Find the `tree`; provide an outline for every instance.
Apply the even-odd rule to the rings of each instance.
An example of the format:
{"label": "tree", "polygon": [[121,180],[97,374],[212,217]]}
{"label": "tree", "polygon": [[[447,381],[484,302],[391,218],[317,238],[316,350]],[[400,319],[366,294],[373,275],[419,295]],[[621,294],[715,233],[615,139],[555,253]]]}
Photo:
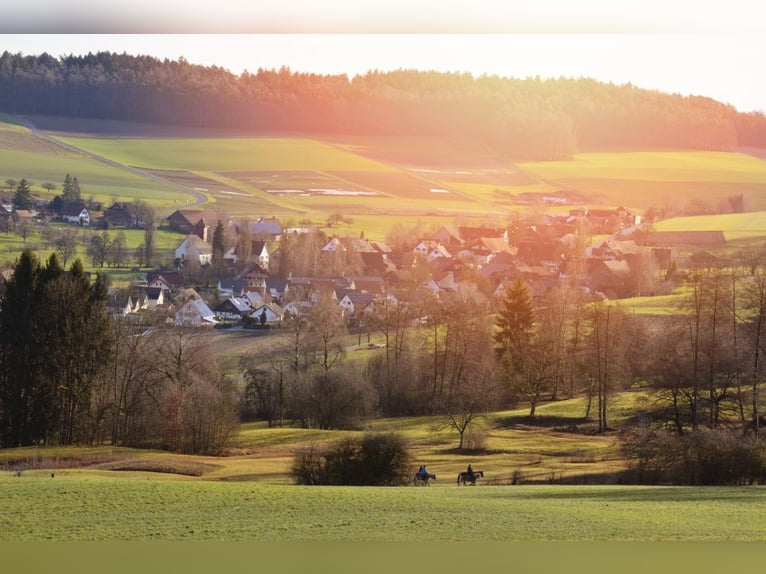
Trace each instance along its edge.
{"label": "tree", "polygon": [[3,446],[16,446],[55,442],[70,444],[89,440],[91,388],[110,359],[109,319],[105,308],[106,284],[100,274],[92,286],[77,260],[67,272],[59,264],[54,253],[43,267],[30,251],[24,251],[17,263],[0,306],[0,352],[3,359],[0,369],[0,436]]}
{"label": "tree", "polygon": [[78,238],[77,232],[69,229],[66,229],[56,234],[55,238],[53,240],[53,246],[64,267],[68,264],[69,260],[73,257],[77,250]]}
{"label": "tree", "polygon": [[149,208],[143,213],[145,225],[144,232],[143,255],[142,259],[145,266],[150,267],[153,261],[155,246],[155,238],[157,225],[156,220],[156,215],[153,209]]}
{"label": "tree", "polygon": [[589,359],[587,365],[589,370],[588,374],[592,384],[588,394],[588,406],[586,412],[586,418],[591,407],[591,400],[594,394],[597,398],[598,428],[599,432],[606,432],[608,428],[608,411],[609,397],[617,391],[625,387],[631,378],[630,364],[627,358],[634,339],[640,339],[640,331],[635,323],[630,323],[628,314],[621,308],[609,303],[596,302],[589,308],[588,315],[590,330],[587,341]]}
{"label": "tree", "polygon": [[123,263],[126,255],[125,250],[126,252],[127,237],[123,231],[118,231],[112,240],[108,255],[108,259],[109,263],[119,268]]}
{"label": "tree", "polygon": [[43,371],[49,381],[50,388],[55,389],[59,419],[58,440],[60,444],[74,444],[92,439],[90,421],[92,393],[94,386],[102,377],[106,367],[111,362],[111,338],[110,319],[106,310],[107,286],[104,278],[100,273],[93,284],[83,270],[81,262],[77,259],[67,273],[61,273],[57,267],[52,255],[48,266],[43,272],[52,276],[45,285],[43,302],[40,307],[41,315],[46,318],[43,328],[47,334],[43,339],[46,343],[43,364]]}
{"label": "tree", "polygon": [[41,297],[41,267],[38,259],[31,250],[24,250],[14,266],[13,275],[6,285],[0,308],[0,347],[2,354],[0,388],[0,442],[4,448],[23,446],[45,441],[50,436],[54,411],[54,397],[40,375],[40,355],[39,304]]}
{"label": "tree", "polygon": [[215,356],[210,340],[183,326],[161,330],[156,341],[154,363],[156,370],[162,381],[162,388],[158,400],[161,417],[164,421],[163,430],[163,444],[176,451],[201,454],[220,454],[225,447],[237,423],[238,406],[234,386],[222,373]]}
{"label": "tree", "polygon": [[223,259],[226,250],[225,237],[225,232],[223,224],[221,220],[218,220],[213,234],[212,243],[212,264],[217,267],[220,267],[223,263]]}
{"label": "tree", "polygon": [[30,186],[26,179],[22,179],[16,188],[13,200],[13,204],[16,209],[21,210],[30,209],[33,205]]}
{"label": "tree", "polygon": [[81,191],[77,177],[73,177],[67,172],[62,188],[62,192],[61,196],[63,203],[68,204],[77,203],[81,201]]}
{"label": "tree", "polygon": [[250,223],[248,219],[245,219],[242,223],[238,230],[238,236],[236,248],[236,252],[238,255],[238,266],[242,268],[246,267],[249,263],[252,255],[253,241]]}
{"label": "tree", "polygon": [[495,351],[505,378],[507,387],[513,396],[520,394],[526,396],[530,401],[530,416],[534,416],[540,392],[540,357],[534,345],[535,339],[535,311],[530,291],[524,281],[518,278],[507,288],[496,319],[496,330],[494,334]]}
{"label": "tree", "polygon": [[50,182],[43,182],[42,187],[48,191],[50,193],[51,193],[55,190],[57,186],[54,183]]}
{"label": "tree", "polygon": [[90,240],[87,252],[92,257],[94,267],[103,267],[109,258],[113,243],[109,235],[108,231],[104,231],[99,234],[93,235]]}

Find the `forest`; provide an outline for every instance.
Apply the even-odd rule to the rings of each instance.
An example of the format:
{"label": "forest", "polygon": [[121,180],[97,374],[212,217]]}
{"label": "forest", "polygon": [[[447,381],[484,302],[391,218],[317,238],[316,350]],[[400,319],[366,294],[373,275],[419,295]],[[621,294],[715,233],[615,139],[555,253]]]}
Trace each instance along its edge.
{"label": "forest", "polygon": [[731,106],[706,97],[673,95],[626,85],[605,84],[588,78],[520,79],[497,76],[403,70],[389,72],[371,71],[354,77],[293,72],[289,68],[257,70],[236,75],[223,68],[194,65],[183,59],[175,61],[105,52],[80,56],[23,55],[4,52],[0,57],[0,111],[17,114],[46,115],[239,130],[352,135],[449,137],[482,141],[498,153],[514,159],[567,159],[582,150],[612,148],[667,148],[729,151],[741,146],[766,147],[766,117],[761,113],[741,113]]}

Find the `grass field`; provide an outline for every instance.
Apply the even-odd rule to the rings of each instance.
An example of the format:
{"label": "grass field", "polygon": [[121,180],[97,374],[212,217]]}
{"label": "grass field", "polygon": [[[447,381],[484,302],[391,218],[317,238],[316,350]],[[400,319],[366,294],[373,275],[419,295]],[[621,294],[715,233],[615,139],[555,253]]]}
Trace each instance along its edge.
{"label": "grass field", "polygon": [[766,236],[766,210],[748,213],[734,214],[710,215],[673,218],[657,222],[654,226],[656,231],[723,231],[727,242],[749,240]]}
{"label": "grass field", "polygon": [[125,478],[69,471],[52,477],[47,473],[0,477],[0,541],[54,540],[61,541],[148,540],[181,541],[322,541],[326,542],[373,541],[766,541],[766,492],[761,488],[710,488],[523,486],[460,488],[310,487],[161,479],[155,476]]}
{"label": "grass field", "polygon": [[591,196],[594,201],[615,205],[624,204],[632,208],[662,207],[673,201],[703,200],[715,208],[731,194],[742,193],[755,203],[757,209],[766,209],[766,161],[747,154],[715,152],[655,151],[650,152],[594,153],[579,154],[571,161],[533,162],[519,164],[519,168],[538,179],[565,189],[573,189]]}
{"label": "grass field", "polygon": [[61,186],[67,173],[77,177],[80,184],[83,197],[110,203],[117,200],[128,201],[141,198],[159,209],[171,209],[185,204],[192,198],[183,192],[97,161],[87,156],[66,150],[33,135],[25,128],[10,123],[0,123],[0,183],[10,178],[18,181],[23,178],[31,181],[33,194],[48,199],[53,198],[41,185],[47,181],[56,185],[53,195],[60,193]]}

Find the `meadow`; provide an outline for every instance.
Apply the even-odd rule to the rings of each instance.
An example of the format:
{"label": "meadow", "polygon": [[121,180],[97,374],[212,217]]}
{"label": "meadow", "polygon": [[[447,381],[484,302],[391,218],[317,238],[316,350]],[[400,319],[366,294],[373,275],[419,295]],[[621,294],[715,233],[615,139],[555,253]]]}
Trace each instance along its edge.
{"label": "meadow", "polygon": [[208,482],[189,480],[166,480],[155,476],[123,477],[71,471],[51,476],[47,473],[0,477],[0,541],[228,541],[290,542],[297,541],[346,542],[508,541],[766,541],[766,496],[761,488],[710,488],[591,486],[526,486],[434,488],[281,486],[244,482]]}

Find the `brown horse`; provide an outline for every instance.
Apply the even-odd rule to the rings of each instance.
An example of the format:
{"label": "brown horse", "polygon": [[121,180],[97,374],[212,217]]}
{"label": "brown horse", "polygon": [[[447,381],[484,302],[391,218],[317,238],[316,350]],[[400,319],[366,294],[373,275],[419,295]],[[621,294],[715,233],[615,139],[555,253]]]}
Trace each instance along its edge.
{"label": "brown horse", "polygon": [[430,480],[436,480],[436,475],[433,473],[427,473],[424,475],[418,472],[413,475],[413,486],[430,486]]}
{"label": "brown horse", "polygon": [[473,471],[472,473],[464,472],[459,473],[457,479],[457,486],[465,485],[475,486],[478,479],[484,476],[483,471]]}

